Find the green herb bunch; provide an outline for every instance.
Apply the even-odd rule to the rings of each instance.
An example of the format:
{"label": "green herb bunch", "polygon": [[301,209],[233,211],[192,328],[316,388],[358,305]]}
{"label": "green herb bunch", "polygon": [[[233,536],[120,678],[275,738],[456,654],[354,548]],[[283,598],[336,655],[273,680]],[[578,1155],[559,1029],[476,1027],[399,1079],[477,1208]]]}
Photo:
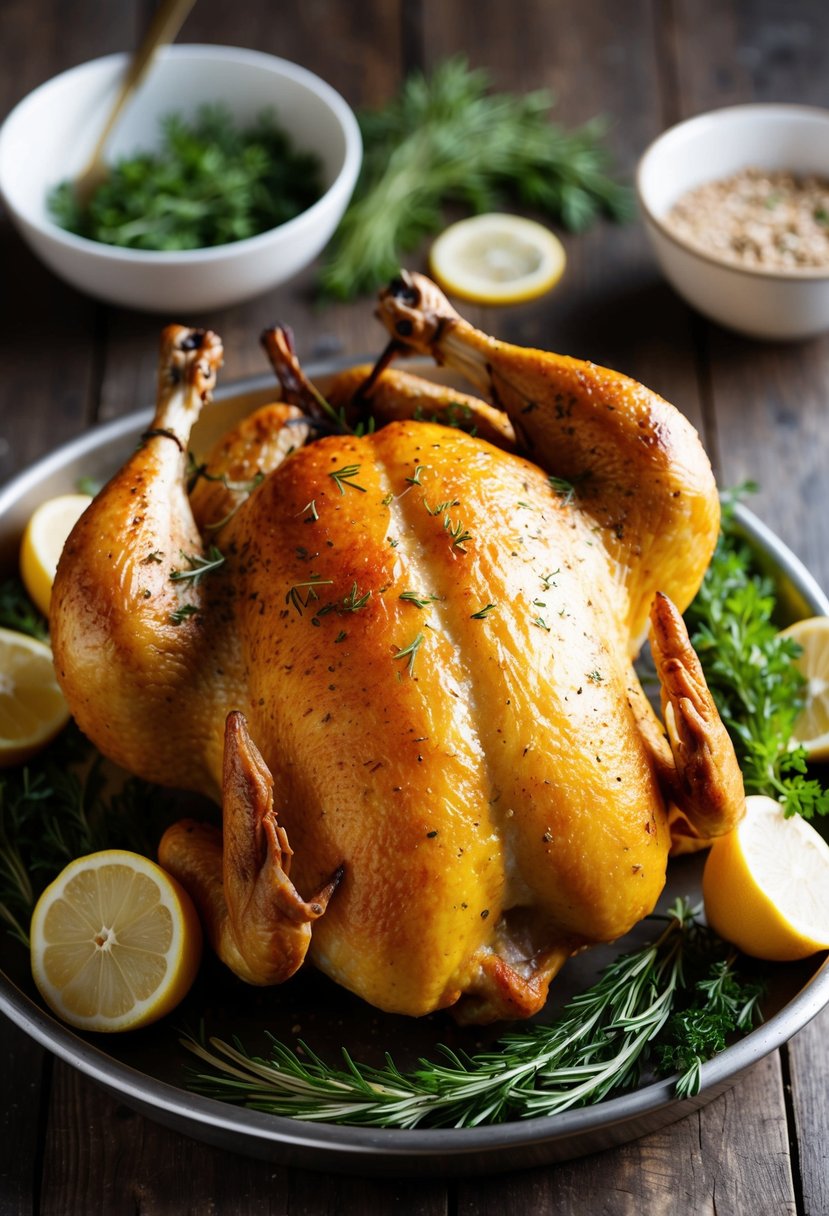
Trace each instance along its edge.
{"label": "green herb bunch", "polygon": [[414,249],[423,237],[443,227],[445,205],[456,202],[480,214],[510,202],[531,208],[575,231],[585,228],[602,212],[618,219],[630,215],[631,192],[608,177],[608,153],[602,142],[606,127],[597,120],[571,133],[550,122],[552,95],[543,89],[523,95],[490,92],[487,72],[469,68],[464,58],[453,58],[440,64],[429,77],[415,73],[407,79],[399,96],[385,107],[359,115],[365,152],[358,188],[338,230],[320,278],[324,293],[344,300],[372,290],[398,272],[402,254]]}
{"label": "green herb bunch", "polygon": [[791,744],[793,727],[804,701],[805,681],[793,662],[801,648],[793,640],[781,637],[773,620],[776,602],[773,582],[758,571],[749,545],[743,540],[735,526],[732,502],[726,499],[720,539],[698,595],[686,613],[689,632],[724,723],[732,739],[748,793],[768,794],[781,802],[787,815],[798,813],[808,818],[829,813],[829,791],[808,774],[805,749]]}
{"label": "green herb bunch", "polygon": [[[248,1054],[237,1040],[234,1045],[214,1038],[208,1044],[189,1037],[183,1042],[211,1071],[195,1071],[190,1086],[204,1094],[272,1113],[314,1121],[405,1128],[423,1125],[464,1127],[553,1114],[601,1100],[635,1086],[647,1066],[683,1072],[677,1088],[682,1097],[698,1092],[702,1062],[723,1047],[730,1032],[751,1027],[758,1015],[759,985],[739,980],[724,944],[700,924],[686,901],[678,901],[666,919],[667,925],[653,943],[613,960],[594,985],[574,998],[551,1025],[525,1025],[503,1036],[492,1049],[469,1055],[439,1046],[441,1060],[421,1060],[415,1069],[403,1073],[387,1054],[384,1068],[358,1064],[343,1050],[343,1065],[330,1065],[302,1043],[297,1051],[272,1039],[269,1059]],[[667,1026],[667,1041],[658,1053],[654,1045]]]}
{"label": "green herb bunch", "polygon": [[105,244],[148,250],[172,251],[197,249],[227,244],[262,233],[296,216],[315,202],[323,192],[319,160],[312,154],[297,150],[270,113],[263,113],[251,127],[238,128],[224,106],[202,106],[192,123],[173,113],[161,122],[162,139],[158,151],[137,154],[118,161],[85,209],[78,206],[71,181],[60,184],[50,196],[49,208],[56,223],[72,232]]}

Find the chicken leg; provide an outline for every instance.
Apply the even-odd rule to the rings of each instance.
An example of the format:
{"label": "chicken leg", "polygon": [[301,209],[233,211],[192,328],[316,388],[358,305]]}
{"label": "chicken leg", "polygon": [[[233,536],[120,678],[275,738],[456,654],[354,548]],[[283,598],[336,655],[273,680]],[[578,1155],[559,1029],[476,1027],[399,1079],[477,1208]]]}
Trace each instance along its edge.
{"label": "chicken leg", "polygon": [[342,875],[341,867],[308,902],[301,898],[289,878],[292,852],[284,829],[279,825],[274,808],[272,776],[249,735],[242,713],[234,712],[228,716],[225,735],[222,832],[208,824],[185,819],[168,828],[159,845],[160,863],[182,883],[197,905],[213,948],[221,959],[240,978],[254,985],[279,984],[294,974],[306,957],[313,922],[322,916]]}
{"label": "chicken leg", "polygon": [[405,273],[380,294],[378,317],[401,345],[457,369],[511,418],[518,442],[532,459],[573,489],[582,512],[592,516],[615,571],[631,656],[635,655],[643,642],[654,594],[661,589],[683,611],[696,593],[713,551],[719,529],[719,502],[710,465],[695,430],[683,416],[659,396],[621,374],[576,359],[503,343],[479,331],[459,316],[436,286],[421,274]]}

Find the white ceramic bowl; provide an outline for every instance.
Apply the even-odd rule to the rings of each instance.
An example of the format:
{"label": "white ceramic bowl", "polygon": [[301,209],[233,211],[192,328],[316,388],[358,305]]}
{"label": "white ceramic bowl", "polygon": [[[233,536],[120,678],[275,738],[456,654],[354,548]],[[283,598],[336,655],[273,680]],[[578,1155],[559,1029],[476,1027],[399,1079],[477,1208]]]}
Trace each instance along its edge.
{"label": "white ceramic bowl", "polygon": [[664,221],[673,204],[687,191],[708,181],[723,179],[745,167],[790,171],[797,175],[814,174],[829,179],[829,110],[794,105],[756,104],[730,107],[694,117],[666,131],[651,144],[639,162],[636,181],[638,197],[647,232],[665,276],[680,295],[703,314],[732,329],[760,339],[801,339],[829,330],[829,268],[774,272],[728,264],[695,249],[673,234]]}
{"label": "white ceramic bowl", "polygon": [[0,129],[0,193],[17,228],[36,254],[58,275],[92,296],[129,307],[169,314],[219,308],[251,298],[291,278],[310,263],[330,239],[351,197],[363,155],[357,118],[339,94],[311,72],[279,58],[245,49],[204,45],[172,46],[161,52],[143,84],[126,107],[107,148],[108,160],[158,145],[160,118],[174,111],[189,117],[204,103],[223,102],[238,122],[249,122],[269,107],[299,149],[315,152],[321,160],[325,192],[317,202],[295,218],[265,233],[234,243],[201,250],[168,253],[116,248],[67,233],[49,218],[46,199],[52,187],[79,172],[90,155],[128,57],[120,53],[70,69],[34,90],[11,112]]}

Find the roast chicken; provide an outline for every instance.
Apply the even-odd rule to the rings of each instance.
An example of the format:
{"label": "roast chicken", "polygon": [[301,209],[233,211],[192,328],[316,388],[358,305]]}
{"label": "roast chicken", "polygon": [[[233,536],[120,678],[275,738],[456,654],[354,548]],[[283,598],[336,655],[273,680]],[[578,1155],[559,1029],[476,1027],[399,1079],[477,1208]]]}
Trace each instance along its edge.
{"label": "roast chicken", "polygon": [[[414,350],[462,372],[476,392],[458,393],[392,367],[345,372],[333,381],[325,401],[301,373],[284,330],[265,340],[283,384],[282,399],[241,422],[200,465],[187,456],[191,429],[211,393],[222,354],[217,336],[173,325],[162,334],[157,414],[140,447],[94,500],[66,543],[53,592],[51,630],[58,676],[77,723],[107,757],[155,783],[201,792],[222,805],[222,826],[185,819],[166,830],[159,859],[192,893],[218,955],[250,984],[279,984],[308,958],[326,974],[380,1009],[418,1016],[445,1007],[471,1023],[530,1016],[543,1005],[551,978],[575,951],[620,937],[653,909],[664,883],[673,816],[701,840],[732,829],[745,809],[741,775],[680,616],[698,588],[716,540],[720,511],[712,472],[695,430],[671,404],[620,374],[578,360],[499,342],[464,322],[428,279],[406,274],[382,294],[378,312],[391,337],[389,353]],[[632,664],[648,632],[662,694],[661,721],[642,691]]]}

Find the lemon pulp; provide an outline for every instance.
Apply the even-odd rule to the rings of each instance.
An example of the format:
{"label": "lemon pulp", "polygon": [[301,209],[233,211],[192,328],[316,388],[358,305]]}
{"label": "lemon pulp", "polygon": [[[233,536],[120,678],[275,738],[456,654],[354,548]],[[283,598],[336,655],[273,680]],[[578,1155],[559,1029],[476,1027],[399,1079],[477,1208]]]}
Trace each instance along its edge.
{"label": "lemon pulp", "polygon": [[806,695],[805,704],[795,724],[792,741],[803,746],[811,760],[829,760],[829,617],[817,616],[799,621],[781,633],[781,637],[793,638],[802,648],[802,654],[794,660],[806,681]]}
{"label": "lemon pulp", "polygon": [[13,630],[0,628],[0,768],[24,762],[54,738],[69,720],[69,711],[56,679],[51,650],[48,644]]}
{"label": "lemon pulp", "polygon": [[41,895],[33,914],[30,933],[32,972],[40,994],[57,1015],[76,1028],[104,1032],[134,1029],[156,1020],[172,1010],[186,994],[195,977],[201,956],[202,936],[198,918],[189,896],[170,875],[148,858],[123,850],[107,850],[73,860]]}
{"label": "lemon pulp", "polygon": [[433,276],[445,290],[456,296],[478,303],[493,304],[515,303],[535,298],[550,290],[560,280],[566,261],[564,249],[557,237],[542,225],[522,217],[504,213],[491,213],[470,218],[451,225],[435,240],[430,253],[430,269]]}
{"label": "lemon pulp", "polygon": [[757,794],[746,799],[746,816],[733,831],[713,842],[703,873],[703,892],[707,920],[716,932],[751,956],[774,961],[796,960],[829,947],[829,847],[816,830],[798,814],[786,819],[779,803],[768,797]]}

